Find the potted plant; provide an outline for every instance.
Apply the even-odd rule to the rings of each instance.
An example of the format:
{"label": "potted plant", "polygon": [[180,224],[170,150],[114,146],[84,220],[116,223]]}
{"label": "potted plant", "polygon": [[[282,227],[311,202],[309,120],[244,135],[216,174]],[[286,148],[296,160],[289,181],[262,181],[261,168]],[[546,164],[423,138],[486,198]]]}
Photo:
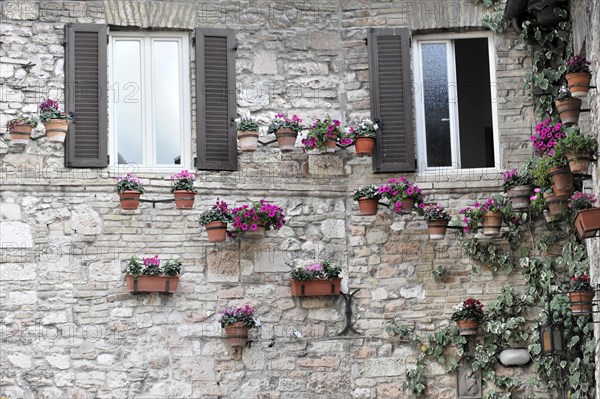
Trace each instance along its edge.
{"label": "potted plant", "polygon": [[38,119],[34,117],[26,116],[23,115],[12,119],[6,122],[6,129],[10,136],[11,142],[18,144],[25,144],[30,138],[32,130],[38,125]]}
{"label": "potted plant", "polygon": [[590,278],[585,272],[571,278],[572,290],[569,294],[571,310],[574,316],[587,316],[591,315],[592,309],[592,300],[594,293],[590,282]]}
{"label": "potted plant", "polygon": [[246,305],[242,307],[227,307],[220,312],[220,318],[219,322],[224,330],[227,340],[231,347],[236,348],[241,348],[245,346],[247,342],[249,329],[255,326],[256,322],[253,317],[256,311],[251,305]]}
{"label": "potted plant", "polygon": [[411,213],[415,206],[421,209],[423,205],[424,196],[420,188],[416,185],[408,181],[406,177],[401,177],[398,179],[393,178],[389,180],[387,184],[381,185],[378,189],[382,196],[383,197],[389,199],[389,207],[396,213]]}
{"label": "potted plant", "polygon": [[566,195],[567,197],[571,195],[574,187],[573,185],[574,177],[568,166],[567,158],[560,154],[556,153],[549,158],[549,175],[552,181],[552,189],[555,195],[560,196]]}
{"label": "potted plant", "polygon": [[341,267],[337,266],[333,266],[329,260],[326,260],[321,263],[312,264],[303,267],[301,266],[293,268],[291,272],[291,284],[293,296],[311,296],[340,295],[341,279],[339,275],[341,272]]}
{"label": "potted plant", "polygon": [[47,99],[38,104],[39,115],[40,119],[44,125],[48,141],[57,142],[64,142],[72,116],[59,110],[59,104],[57,100]]}
{"label": "potted plant", "polygon": [[600,208],[593,206],[597,201],[596,195],[579,192],[575,192],[569,200],[568,207],[571,212],[575,215],[574,224],[581,239],[594,237],[600,229]]}
{"label": "potted plant", "polygon": [[340,127],[341,123],[338,119],[333,119],[328,115],[325,120],[318,119],[310,126],[306,137],[301,141],[305,151],[309,150],[318,149],[321,153],[330,152],[330,153],[335,152],[337,142],[342,134]]}
{"label": "potted plant", "polygon": [[541,189],[537,187],[533,190],[533,194],[530,198],[530,203],[533,214],[538,215],[542,215],[544,210],[546,209],[547,204],[544,197]]}
{"label": "potted plant", "polygon": [[243,152],[252,152],[256,151],[257,147],[257,142],[259,135],[259,126],[256,120],[250,116],[247,115],[240,118],[234,119],[237,124],[237,137],[240,143],[240,150]]}
{"label": "potted plant", "polygon": [[277,139],[279,149],[283,152],[293,151],[295,147],[295,144],[298,133],[302,128],[301,124],[302,120],[298,116],[294,115],[290,118],[283,114],[276,114],[268,127],[268,134],[274,133]]}
{"label": "potted plant", "polygon": [[355,146],[355,151],[358,156],[371,156],[373,152],[375,143],[376,131],[378,129],[378,125],[373,123],[370,119],[363,119],[358,126],[349,128],[347,132],[348,136],[353,139]]}
{"label": "potted plant", "polygon": [[571,93],[567,88],[561,88],[557,97],[555,100],[555,105],[560,117],[561,121],[565,124],[577,124],[579,118],[581,107],[582,101],[580,98],[572,97]]}
{"label": "potted plant", "polygon": [[277,230],[283,227],[286,222],[282,207],[269,203],[262,199],[258,202],[254,202],[249,205],[245,204],[240,207],[233,208],[231,212],[233,220],[233,231],[228,232],[229,238],[235,238],[244,233],[254,237],[263,237],[266,231],[272,229]]}
{"label": "potted plant", "polygon": [[445,209],[441,204],[426,204],[423,209],[423,213],[424,217],[427,222],[429,235],[430,239],[436,240],[444,238],[446,233],[448,223],[451,218]]}
{"label": "potted plant", "polygon": [[225,241],[227,224],[232,221],[232,217],[230,213],[226,202],[217,200],[212,208],[202,213],[199,217],[199,221],[206,229],[209,242],[220,242]]}
{"label": "potted plant", "polygon": [[574,55],[565,61],[566,73],[565,78],[567,81],[568,87],[572,94],[572,96],[577,98],[586,97],[590,87],[591,73],[589,68],[590,62],[579,55]]}
{"label": "potted plant", "polygon": [[486,202],[481,205],[482,219],[482,231],[484,235],[491,236],[499,235],[501,228],[504,216],[510,214],[508,208],[510,207],[505,198],[500,195],[495,195],[487,199]]}
{"label": "potted plant", "polygon": [[177,290],[182,264],[180,260],[170,260],[166,262],[163,268],[160,267],[160,260],[158,254],[153,257],[141,258],[138,256],[132,256],[124,270],[129,291],[133,293],[143,293],[158,292],[171,293]]}
{"label": "potted plant", "polygon": [[559,140],[565,137],[562,123],[553,123],[549,117],[546,120],[537,124],[535,128],[535,133],[530,137],[530,141],[533,143],[535,155],[542,157],[546,155],[550,156],[554,155],[554,148]]}
{"label": "potted plant", "polygon": [[375,215],[377,214],[378,202],[381,198],[381,194],[378,189],[378,187],[374,185],[370,185],[361,187],[357,190],[355,192],[353,196],[353,200],[358,202],[360,214],[364,216]]}
{"label": "potted plant", "polygon": [[460,210],[459,213],[463,215],[462,224],[463,222],[463,232],[465,233],[476,232],[480,225],[483,219],[483,213],[481,210],[481,205],[479,202],[475,202],[472,206],[468,206],[465,208]]}
{"label": "potted plant", "polygon": [[138,178],[131,173],[127,173],[125,177],[116,177],[116,190],[120,198],[121,208],[125,210],[134,210],[138,208],[140,200],[140,196],[144,191],[142,184],[142,180]]}
{"label": "potted plant", "polygon": [[598,144],[596,138],[591,135],[580,134],[578,126],[574,126],[566,129],[566,136],[558,141],[556,148],[557,153],[566,157],[569,164],[569,167],[572,173],[583,174],[587,172],[592,156],[597,152]]}
{"label": "potted plant", "polygon": [[174,195],[176,207],[178,209],[192,209],[194,204],[196,190],[194,187],[194,183],[195,175],[185,169],[171,177],[173,184],[170,190]]}
{"label": "potted plant", "polygon": [[484,320],[485,316],[483,309],[484,306],[478,299],[468,298],[461,303],[454,306],[453,308],[454,312],[450,318],[457,323],[460,335],[476,335],[480,323]]}
{"label": "potted plant", "polygon": [[518,210],[523,210],[529,208],[530,199],[532,192],[533,177],[529,169],[530,163],[527,163],[520,172],[516,167],[501,174],[504,181],[503,188],[506,196],[511,202],[513,209]]}

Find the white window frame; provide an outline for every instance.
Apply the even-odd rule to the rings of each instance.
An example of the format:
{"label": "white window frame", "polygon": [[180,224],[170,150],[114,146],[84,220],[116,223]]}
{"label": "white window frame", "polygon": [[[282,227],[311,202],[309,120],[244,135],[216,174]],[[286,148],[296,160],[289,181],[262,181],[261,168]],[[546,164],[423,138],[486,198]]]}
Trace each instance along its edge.
{"label": "white window frame", "polygon": [[[109,33],[108,58],[108,79],[109,85],[108,89],[109,135],[109,154],[111,162],[110,167],[116,171],[129,170],[144,172],[171,172],[192,168],[191,133],[191,94],[190,71],[189,34],[184,32],[143,32],[118,31]],[[118,153],[117,140],[114,120],[115,110],[114,98],[118,95],[121,99],[127,94],[122,87],[116,87],[113,81],[113,44],[120,39],[139,39],[142,43],[142,82],[146,81],[153,74],[151,59],[151,52],[147,50],[152,46],[153,42],[163,40],[178,41],[181,50],[180,59],[180,93],[181,107],[179,119],[181,123],[181,162],[177,165],[157,165],[155,160],[156,140],[153,126],[149,126],[151,118],[145,117],[153,112],[153,104],[150,90],[144,90],[144,106],[142,110],[142,158],[145,162],[141,164],[118,164]]]}
{"label": "white window frame", "polygon": [[[468,171],[470,175],[500,170],[500,151],[498,125],[497,94],[496,85],[496,67],[494,37],[493,33],[487,32],[469,32],[467,33],[457,33],[422,35],[414,35],[413,40],[413,72],[417,90],[415,90],[415,108],[418,169],[418,173],[434,173],[460,171]],[[489,69],[493,135],[494,157],[494,167],[462,169],[460,163],[460,143],[456,78],[454,46],[450,44],[455,39],[467,39],[470,38],[486,38],[488,42]],[[427,152],[425,124],[425,116],[423,92],[422,56],[421,47],[422,43],[447,43],[447,51],[448,69],[447,74],[449,83],[448,87],[452,165],[448,167],[429,167],[427,163]]]}

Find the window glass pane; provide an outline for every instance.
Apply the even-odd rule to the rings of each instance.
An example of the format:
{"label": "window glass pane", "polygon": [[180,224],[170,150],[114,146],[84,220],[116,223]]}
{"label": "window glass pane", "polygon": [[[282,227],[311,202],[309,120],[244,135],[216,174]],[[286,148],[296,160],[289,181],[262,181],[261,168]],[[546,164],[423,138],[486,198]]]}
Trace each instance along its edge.
{"label": "window glass pane", "polygon": [[155,154],[156,164],[166,165],[180,164],[181,148],[181,108],[179,43],[175,41],[158,40],[153,42],[152,68],[153,72],[153,117],[155,137]]}
{"label": "window glass pane", "polygon": [[447,67],[447,52],[445,43],[424,43],[421,47],[423,76],[423,91],[425,123],[427,162],[429,167],[451,166],[452,159],[451,154],[449,103]]}
{"label": "window glass pane", "polygon": [[113,47],[113,66],[112,71],[113,77],[112,88],[114,107],[114,128],[116,133],[119,164],[132,163],[142,164],[142,120],[141,81],[142,77],[141,66],[141,42],[137,40],[116,40]]}

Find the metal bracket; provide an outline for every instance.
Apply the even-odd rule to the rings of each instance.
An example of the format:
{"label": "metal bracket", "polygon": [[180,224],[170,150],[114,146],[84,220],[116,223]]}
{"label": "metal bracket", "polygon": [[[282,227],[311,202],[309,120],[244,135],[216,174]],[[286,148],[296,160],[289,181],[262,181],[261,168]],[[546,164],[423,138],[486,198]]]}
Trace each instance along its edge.
{"label": "metal bracket", "polygon": [[157,203],[166,203],[175,202],[175,201],[174,197],[173,199],[153,200],[145,199],[140,198],[139,201],[141,202],[152,203],[154,209],[156,204]]}
{"label": "metal bracket", "polygon": [[265,142],[258,140],[257,139],[257,143],[262,145],[264,146],[268,146],[266,145],[272,144],[278,141],[276,140],[278,139],[275,139]]}
{"label": "metal bracket", "polygon": [[40,140],[42,138],[47,137],[47,134],[45,133],[42,135],[34,137],[30,137],[30,140],[35,141]]}
{"label": "metal bracket", "polygon": [[352,299],[356,293],[360,291],[360,289],[356,289],[355,291],[349,294],[346,294],[342,292],[339,293],[344,297],[346,307],[345,311],[346,321],[346,326],[341,332],[336,335],[341,336],[346,335],[350,332],[357,334],[361,334],[353,327],[352,316],[352,310],[351,305]]}

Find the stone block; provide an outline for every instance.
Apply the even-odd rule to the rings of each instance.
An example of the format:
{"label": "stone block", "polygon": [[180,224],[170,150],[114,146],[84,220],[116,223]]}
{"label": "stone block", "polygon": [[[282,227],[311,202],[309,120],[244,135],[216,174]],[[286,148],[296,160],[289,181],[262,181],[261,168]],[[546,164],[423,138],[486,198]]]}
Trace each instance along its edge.
{"label": "stone block", "polygon": [[253,56],[253,72],[258,75],[275,75],[278,73],[277,60],[277,52],[273,51],[263,51],[256,51]]}
{"label": "stone block", "polygon": [[240,263],[239,252],[235,251],[209,251],[206,258],[207,262],[207,281],[212,282],[235,282],[239,281],[240,270],[239,265]]}
{"label": "stone block", "polygon": [[0,223],[0,248],[33,248],[33,238],[30,226],[26,223],[14,221],[4,221]]}

